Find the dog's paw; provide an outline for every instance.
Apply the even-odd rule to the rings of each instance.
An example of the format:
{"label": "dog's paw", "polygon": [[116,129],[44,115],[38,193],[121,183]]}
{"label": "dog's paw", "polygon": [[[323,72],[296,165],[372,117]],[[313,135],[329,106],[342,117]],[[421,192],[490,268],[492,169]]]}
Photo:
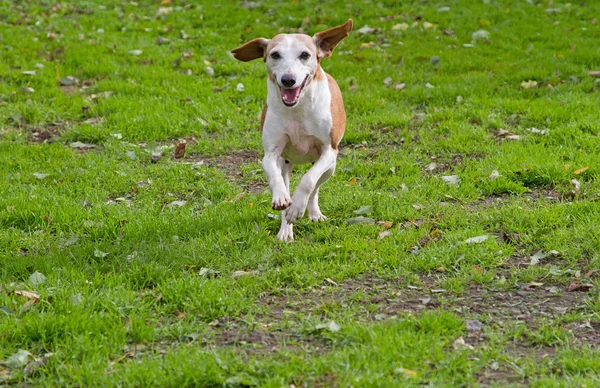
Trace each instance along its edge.
{"label": "dog's paw", "polygon": [[290,206],[286,212],[285,216],[288,223],[292,224],[296,223],[299,219],[303,217],[305,212],[306,207],[299,204],[295,202]]}
{"label": "dog's paw", "polygon": [[317,222],[323,222],[327,220],[327,217],[319,211],[317,212],[311,212],[309,209],[309,212],[308,217],[310,221]]}
{"label": "dog's paw", "polygon": [[281,192],[273,195],[272,206],[273,209],[278,210],[284,210],[291,206],[292,205],[292,201],[290,196],[288,192]]}
{"label": "dog's paw", "polygon": [[294,241],[293,230],[293,225],[289,224],[288,225],[282,226],[277,235],[278,240],[284,242],[290,242]]}

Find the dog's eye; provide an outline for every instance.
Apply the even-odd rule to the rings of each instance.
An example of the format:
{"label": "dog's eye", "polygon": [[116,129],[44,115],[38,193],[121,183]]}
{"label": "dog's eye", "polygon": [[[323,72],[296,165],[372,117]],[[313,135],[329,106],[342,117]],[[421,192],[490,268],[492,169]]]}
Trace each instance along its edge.
{"label": "dog's eye", "polygon": [[301,60],[305,60],[309,59],[311,55],[307,52],[303,52],[299,57]]}
{"label": "dog's eye", "polygon": [[281,59],[281,55],[277,52],[274,52],[270,55],[272,59],[276,60]]}

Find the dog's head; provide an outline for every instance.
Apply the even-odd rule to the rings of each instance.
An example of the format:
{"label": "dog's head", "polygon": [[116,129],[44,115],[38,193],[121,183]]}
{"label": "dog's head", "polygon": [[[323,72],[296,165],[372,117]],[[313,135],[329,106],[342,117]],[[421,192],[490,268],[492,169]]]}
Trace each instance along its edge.
{"label": "dog's head", "polygon": [[245,62],[260,58],[265,60],[269,73],[269,77],[279,88],[283,104],[289,107],[295,106],[302,96],[305,86],[310,83],[319,67],[320,59],[331,56],[333,50],[342,39],[346,38],[354,25],[350,18],[345,24],[317,33],[313,37],[303,34],[279,34],[271,39],[257,38],[231,51],[235,58]]}

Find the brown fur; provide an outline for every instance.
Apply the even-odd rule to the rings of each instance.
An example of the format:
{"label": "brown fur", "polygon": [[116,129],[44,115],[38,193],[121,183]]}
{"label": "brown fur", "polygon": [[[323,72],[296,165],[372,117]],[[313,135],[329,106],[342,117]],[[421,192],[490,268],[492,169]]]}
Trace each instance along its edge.
{"label": "brown fur", "polygon": [[316,45],[318,46],[319,50],[319,58],[330,57],[334,49],[340,41],[347,37],[353,26],[353,22],[352,19],[348,19],[348,21],[341,26],[337,26],[332,28],[315,34]]}
{"label": "brown fur", "polygon": [[269,40],[262,38],[257,38],[231,51],[235,58],[241,61],[246,62],[259,58],[264,57],[265,53],[265,48],[267,47]]}
{"label": "brown fur", "polygon": [[345,131],[346,119],[345,111],[341,92],[335,80],[328,74],[326,74],[331,95],[331,104],[330,106],[332,118],[331,139],[331,146],[336,151]]}
{"label": "brown fur", "polygon": [[265,120],[268,108],[268,106],[265,102],[265,104],[262,111],[260,119],[260,126],[261,132],[262,132],[264,125]]}

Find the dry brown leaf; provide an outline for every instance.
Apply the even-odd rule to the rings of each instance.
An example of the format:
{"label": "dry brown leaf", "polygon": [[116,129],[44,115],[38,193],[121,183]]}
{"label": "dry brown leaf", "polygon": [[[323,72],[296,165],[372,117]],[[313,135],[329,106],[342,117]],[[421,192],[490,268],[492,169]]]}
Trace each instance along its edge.
{"label": "dry brown leaf", "polygon": [[586,284],[572,283],[567,287],[567,291],[570,292],[579,291],[586,292],[590,291],[593,287],[593,286],[594,285],[585,283]]}
{"label": "dry brown leaf", "polygon": [[29,291],[21,290],[17,290],[13,291],[14,294],[25,297],[25,298],[37,300],[40,298],[40,295]]}
{"label": "dry brown leaf", "polygon": [[177,159],[180,159],[184,157],[185,156],[186,148],[187,145],[185,141],[181,141],[176,144],[174,157]]}

